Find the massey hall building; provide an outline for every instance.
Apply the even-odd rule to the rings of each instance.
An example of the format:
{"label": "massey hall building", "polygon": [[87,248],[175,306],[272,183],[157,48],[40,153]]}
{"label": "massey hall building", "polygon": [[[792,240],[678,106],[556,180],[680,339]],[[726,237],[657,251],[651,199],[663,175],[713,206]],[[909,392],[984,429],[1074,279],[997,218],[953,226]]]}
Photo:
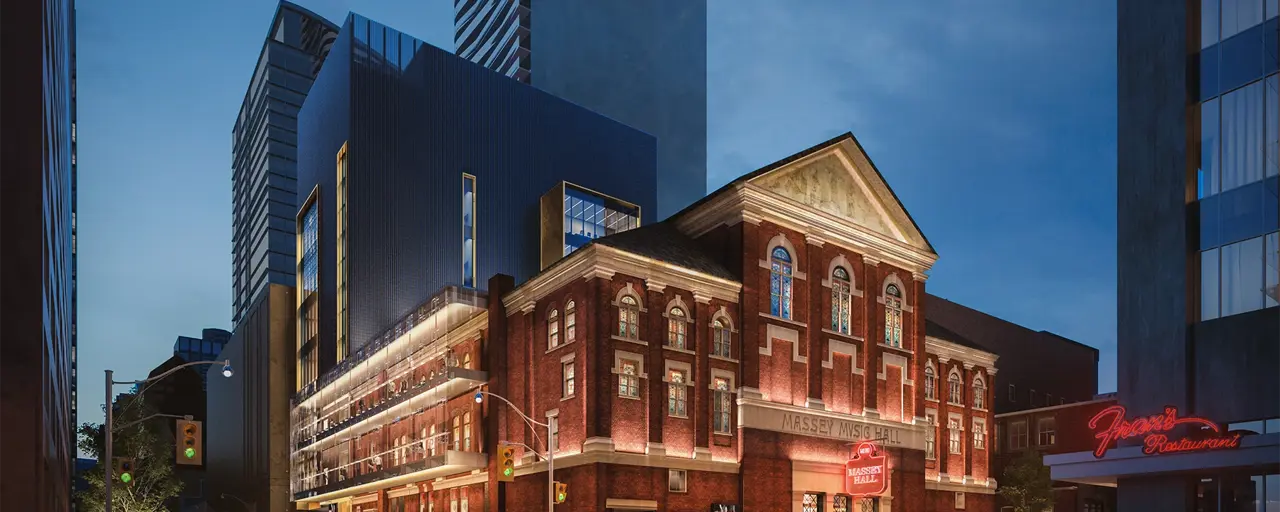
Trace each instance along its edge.
{"label": "massey hall building", "polygon": [[[291,494],[297,508],[361,512],[547,511],[549,468],[566,493],[556,510],[747,511],[994,511],[996,482],[990,469],[996,355],[924,320],[926,274],[938,255],[853,136],[847,133],[737,179],[663,222],[613,232],[573,248],[559,233],[582,233],[610,223],[617,211],[586,222],[561,207],[565,183],[543,200],[541,270],[519,283],[505,274],[492,275],[478,287],[446,286],[371,339],[298,393],[294,398]],[[516,446],[514,481],[499,480],[499,448]],[[334,322],[333,317],[302,316],[304,321]]]}

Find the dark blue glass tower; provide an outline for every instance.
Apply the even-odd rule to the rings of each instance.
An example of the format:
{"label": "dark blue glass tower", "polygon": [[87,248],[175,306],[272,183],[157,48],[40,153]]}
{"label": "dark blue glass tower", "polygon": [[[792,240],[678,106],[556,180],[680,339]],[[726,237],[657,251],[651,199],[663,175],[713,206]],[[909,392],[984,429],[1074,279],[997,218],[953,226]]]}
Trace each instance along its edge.
{"label": "dark blue glass tower", "polygon": [[301,374],[311,379],[424,303],[445,286],[480,287],[495,273],[513,275],[519,283],[540,270],[540,235],[547,222],[540,213],[540,197],[564,181],[636,204],[643,216],[655,210],[656,140],[651,136],[519,82],[353,13],[347,19],[298,116],[298,194],[301,203],[296,225],[300,245],[318,241],[314,261],[304,257],[300,295]]}

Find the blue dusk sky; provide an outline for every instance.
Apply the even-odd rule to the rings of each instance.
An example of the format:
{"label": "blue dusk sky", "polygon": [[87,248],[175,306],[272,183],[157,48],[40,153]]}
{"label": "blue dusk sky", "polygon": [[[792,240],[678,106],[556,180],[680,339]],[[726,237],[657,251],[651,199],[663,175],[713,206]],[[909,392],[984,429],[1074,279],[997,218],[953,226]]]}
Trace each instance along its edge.
{"label": "blue dusk sky", "polygon": [[[1048,330],[1101,349],[1100,391],[1115,390],[1115,168],[1115,7],[1113,2],[1027,2],[1023,0],[872,2],[837,0],[711,0],[708,33],[709,188],[846,131],[854,132],[940,254],[927,285],[930,292],[1031,328]],[[141,378],[170,355],[177,335],[198,336],[203,327],[231,328],[231,130],[275,8],[270,0],[224,0],[205,2],[80,0],[78,4],[79,170],[79,409],[81,421],[102,421],[103,368],[115,369],[117,379]],[[336,22],[353,10],[442,48],[452,50],[452,0],[299,0],[300,4]]]}

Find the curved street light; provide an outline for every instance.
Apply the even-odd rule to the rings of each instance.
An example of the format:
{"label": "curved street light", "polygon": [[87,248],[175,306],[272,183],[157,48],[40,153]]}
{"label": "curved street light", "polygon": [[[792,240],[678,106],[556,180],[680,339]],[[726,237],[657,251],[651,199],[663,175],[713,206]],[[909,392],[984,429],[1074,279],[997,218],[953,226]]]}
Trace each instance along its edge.
{"label": "curved street light", "polygon": [[[113,381],[113,370],[105,369],[105,419],[104,423],[105,443],[104,454],[102,463],[104,474],[104,512],[111,512],[112,506],[112,498],[111,494],[113,481],[111,471],[113,455],[113,422],[112,389],[115,384],[135,384],[154,383],[186,367],[209,364],[214,365],[223,364],[223,376],[229,378],[234,374],[229,359],[218,361],[202,361],[190,362],[176,366],[156,376],[134,381]],[[150,386],[138,392],[139,397]],[[136,421],[125,425],[126,427],[141,422]],[[145,419],[157,416],[169,416],[157,414]]]}
{"label": "curved street light", "polygon": [[547,448],[545,458],[548,464],[548,512],[554,512],[555,499],[554,462],[554,444],[551,431],[554,420],[549,417],[546,424],[533,419],[504,397],[496,394],[477,389],[474,398],[477,403],[482,403],[485,396],[496,398],[505,403],[523,419],[530,427],[536,440],[537,436],[535,425],[547,428],[548,436],[545,444]]}

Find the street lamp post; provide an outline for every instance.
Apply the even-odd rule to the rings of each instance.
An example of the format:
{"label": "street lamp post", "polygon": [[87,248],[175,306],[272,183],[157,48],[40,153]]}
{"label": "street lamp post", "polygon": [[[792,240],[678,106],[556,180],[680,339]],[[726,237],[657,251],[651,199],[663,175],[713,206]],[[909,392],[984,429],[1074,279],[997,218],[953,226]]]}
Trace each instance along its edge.
{"label": "street lamp post", "polygon": [[[475,393],[475,399],[477,403],[482,403],[485,395],[499,399],[510,407],[529,424],[531,428],[535,425],[547,428],[546,453],[545,458],[548,464],[548,512],[554,512],[555,498],[554,461],[555,438],[552,434],[552,428],[555,418],[548,418],[547,423],[538,422],[527,415],[511,402],[502,396],[485,391],[480,390]],[[536,429],[533,434],[536,436]]]}
{"label": "street lamp post", "polygon": [[[109,369],[105,370],[105,396],[106,400],[104,430],[105,439],[104,458],[101,462],[104,468],[104,512],[111,512],[112,506],[112,491],[113,477],[112,473],[113,451],[113,422],[112,389],[115,384],[141,384],[162,379],[185,367],[207,364],[223,364],[223,376],[229,378],[234,374],[229,359],[221,361],[200,361],[187,363],[175,367],[157,376],[135,381],[113,381],[113,371]],[[124,426],[130,426],[139,422],[132,422]]]}

